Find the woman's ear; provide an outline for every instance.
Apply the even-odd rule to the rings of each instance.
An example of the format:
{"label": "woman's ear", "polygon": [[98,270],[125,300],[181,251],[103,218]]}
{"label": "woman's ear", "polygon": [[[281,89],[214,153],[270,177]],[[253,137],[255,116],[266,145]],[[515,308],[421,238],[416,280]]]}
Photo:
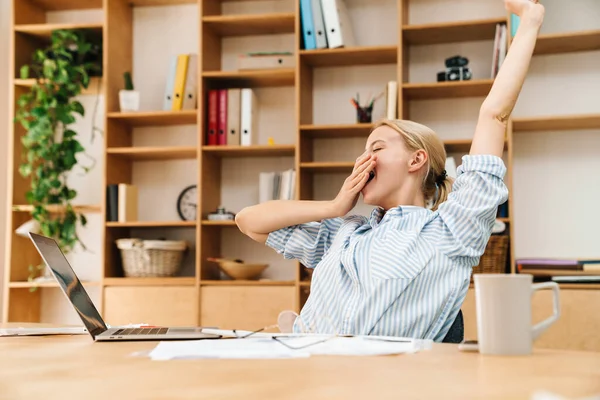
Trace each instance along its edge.
{"label": "woman's ear", "polygon": [[414,172],[419,170],[427,163],[428,157],[427,153],[423,149],[419,149],[413,153],[409,161],[409,172]]}

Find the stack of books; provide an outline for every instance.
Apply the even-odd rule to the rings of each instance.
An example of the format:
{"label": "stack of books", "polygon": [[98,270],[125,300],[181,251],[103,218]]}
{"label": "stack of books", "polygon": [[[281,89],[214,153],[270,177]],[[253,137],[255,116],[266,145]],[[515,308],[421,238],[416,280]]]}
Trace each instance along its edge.
{"label": "stack of books", "polygon": [[535,276],[549,277],[554,281],[564,283],[580,283],[587,282],[596,283],[600,282],[600,259],[573,259],[551,258],[524,258],[516,260],[517,268],[517,272],[522,273],[531,274]]}
{"label": "stack of books", "polygon": [[290,169],[283,171],[269,171],[260,173],[259,178],[259,203],[261,203],[272,200],[291,200],[295,198],[295,193],[296,173],[294,169]]}

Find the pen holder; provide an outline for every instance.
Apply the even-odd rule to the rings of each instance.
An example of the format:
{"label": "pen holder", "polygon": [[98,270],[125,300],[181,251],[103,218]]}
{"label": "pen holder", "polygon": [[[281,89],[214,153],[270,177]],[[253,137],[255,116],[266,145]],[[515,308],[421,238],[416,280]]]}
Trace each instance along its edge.
{"label": "pen holder", "polygon": [[373,105],[366,107],[358,107],[356,108],[357,114],[357,122],[360,123],[371,123],[372,121],[372,117]]}

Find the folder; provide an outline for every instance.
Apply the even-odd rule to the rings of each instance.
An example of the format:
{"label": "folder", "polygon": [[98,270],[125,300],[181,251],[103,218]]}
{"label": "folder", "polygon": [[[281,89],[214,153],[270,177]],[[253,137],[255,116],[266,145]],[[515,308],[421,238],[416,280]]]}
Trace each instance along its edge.
{"label": "folder", "polygon": [[386,119],[396,119],[398,114],[397,115],[398,101],[398,81],[389,81],[386,86]]}
{"label": "folder", "polygon": [[120,183],[118,186],[118,222],[138,221],[138,191],[137,186],[129,184]]}
{"label": "folder", "polygon": [[322,10],[329,48],[348,47],[355,46],[355,40],[348,12],[345,4],[343,0],[321,0]]}
{"label": "folder", "polygon": [[251,88],[243,88],[241,91],[241,115],[240,119],[241,131],[241,135],[240,144],[243,146],[249,146],[256,143],[257,132],[258,126],[257,122],[258,118],[258,102],[254,90]]}
{"label": "folder", "polygon": [[173,55],[170,60],[169,64],[164,96],[163,103],[163,110],[172,110],[173,104],[173,98],[175,83],[175,78],[177,71],[178,57],[177,55]]}
{"label": "folder", "polygon": [[214,89],[208,91],[207,122],[207,132],[206,143],[209,145],[217,145],[218,114],[218,90]]}
{"label": "folder", "polygon": [[226,141],[228,145],[240,145],[240,126],[241,88],[228,88],[227,111],[227,136]]}
{"label": "folder", "polygon": [[185,88],[185,81],[188,67],[189,55],[187,54],[179,54],[177,62],[177,71],[175,77],[175,82],[173,98],[172,110],[177,111],[182,109],[184,88]]}
{"label": "folder", "polygon": [[324,21],[321,3],[321,0],[311,0],[313,20],[313,27],[316,45],[317,49],[327,48],[328,46],[326,35],[326,31]]}
{"label": "folder", "polygon": [[310,50],[316,48],[316,44],[314,32],[314,28],[312,12],[312,0],[300,0],[301,26],[303,37],[304,49]]}
{"label": "folder", "polygon": [[227,100],[228,98],[227,89],[218,89],[218,101],[217,136],[217,145],[227,145],[227,130],[228,132],[227,123]]}
{"label": "folder", "polygon": [[197,108],[197,90],[198,58],[197,54],[190,54],[189,56],[187,72],[185,80],[183,103],[182,104],[182,109],[187,110],[192,110]]}

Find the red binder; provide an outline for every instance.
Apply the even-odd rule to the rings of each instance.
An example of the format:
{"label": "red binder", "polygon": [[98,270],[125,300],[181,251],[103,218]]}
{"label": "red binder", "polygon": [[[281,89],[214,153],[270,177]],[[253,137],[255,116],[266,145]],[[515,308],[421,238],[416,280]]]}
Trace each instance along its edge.
{"label": "red binder", "polygon": [[217,145],[218,143],[217,137],[218,123],[218,90],[209,90],[208,97],[208,105],[207,136],[206,141],[207,145]]}
{"label": "red binder", "polygon": [[227,89],[220,89],[218,92],[218,106],[217,135],[217,145],[227,145],[227,100],[228,98]]}

